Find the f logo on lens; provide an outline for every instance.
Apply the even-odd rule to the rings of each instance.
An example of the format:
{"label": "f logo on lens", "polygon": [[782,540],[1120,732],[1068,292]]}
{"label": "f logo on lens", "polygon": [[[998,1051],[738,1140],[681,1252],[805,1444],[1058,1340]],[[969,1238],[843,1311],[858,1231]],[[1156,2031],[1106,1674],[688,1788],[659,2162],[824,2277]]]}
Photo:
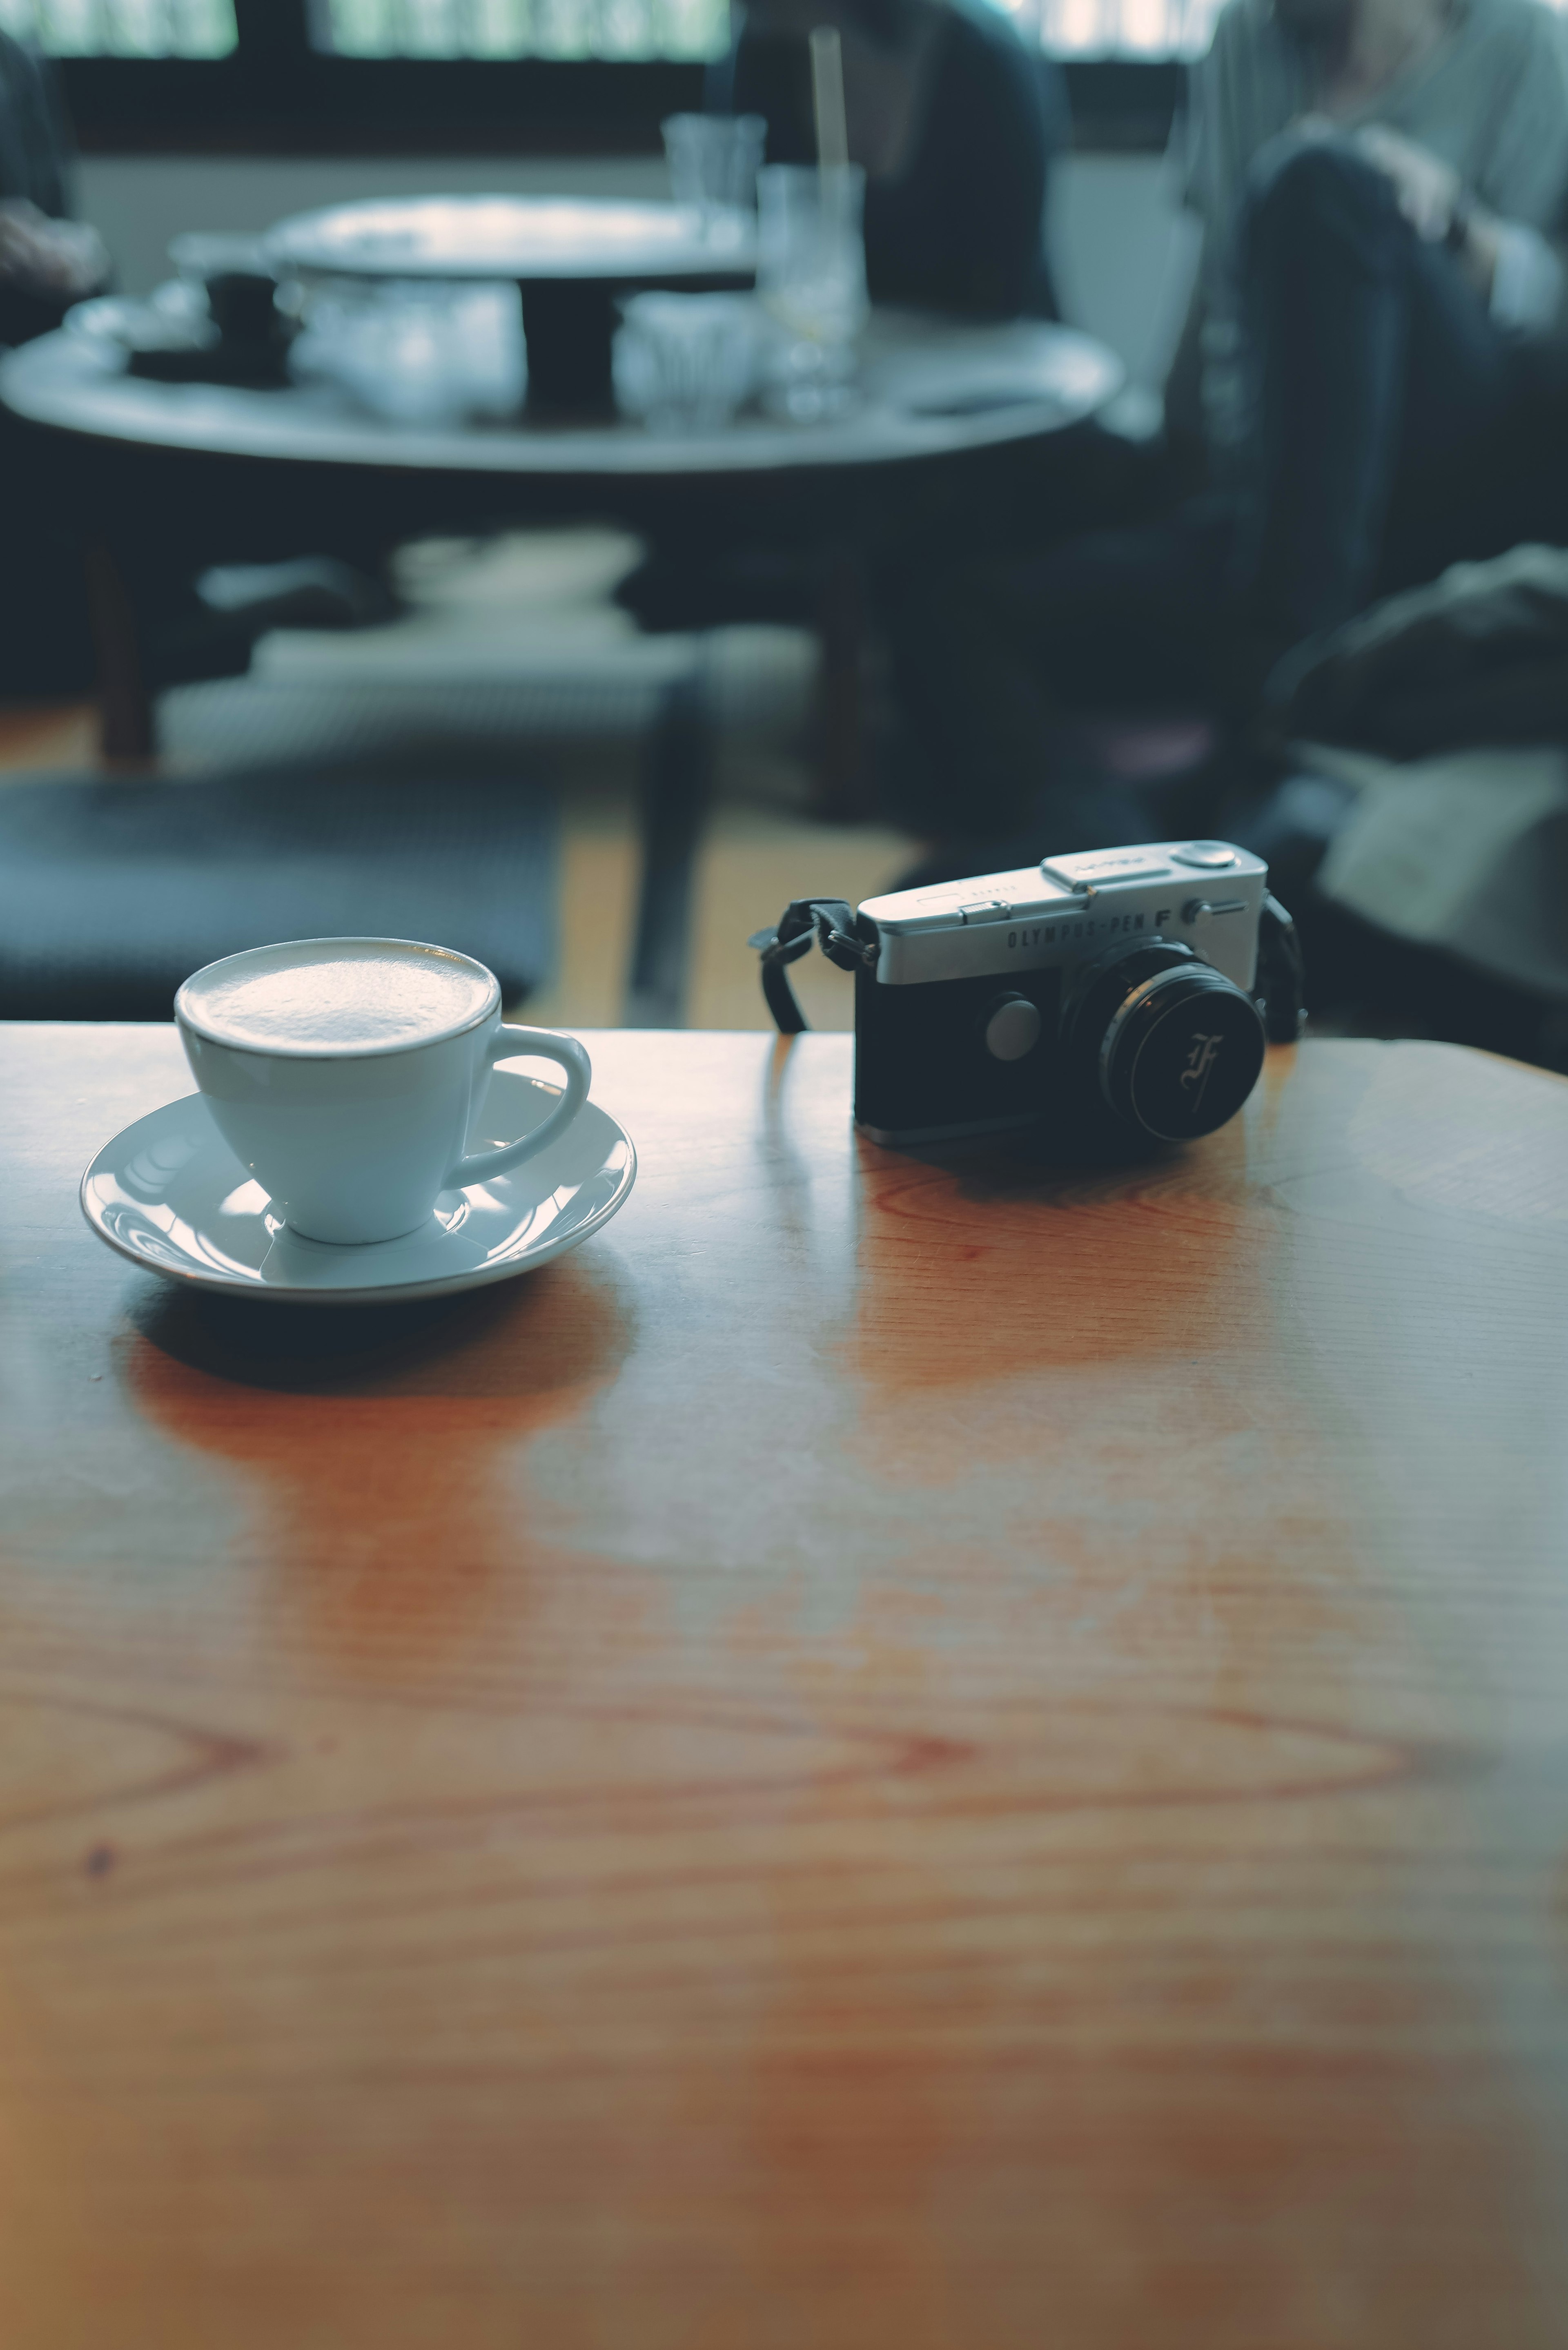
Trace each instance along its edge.
{"label": "f logo on lens", "polygon": [[1210,1073],[1219,1055],[1223,1039],[1221,1035],[1193,1032],[1192,1043],[1186,1066],[1178,1082],[1185,1092],[1194,1088],[1190,1106],[1192,1115],[1196,1117],[1200,1107]]}

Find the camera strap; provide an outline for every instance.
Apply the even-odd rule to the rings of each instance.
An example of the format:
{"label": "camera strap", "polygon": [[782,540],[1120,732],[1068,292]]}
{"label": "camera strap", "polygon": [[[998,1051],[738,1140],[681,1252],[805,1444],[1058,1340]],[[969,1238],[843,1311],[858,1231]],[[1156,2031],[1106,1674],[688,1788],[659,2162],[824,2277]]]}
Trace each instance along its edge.
{"label": "camera strap", "polygon": [[1293,920],[1278,899],[1265,888],[1260,913],[1255,995],[1270,1043],[1296,1043],[1306,1023],[1304,956]]}
{"label": "camera strap", "polygon": [[846,901],[828,899],[793,900],[774,929],[759,931],[747,942],[760,952],[762,983],[765,1000],[781,1034],[793,1036],[809,1028],[786,975],[786,966],[808,953],[815,940],[829,961],[846,972],[876,964],[878,945],[857,936],[855,912]]}

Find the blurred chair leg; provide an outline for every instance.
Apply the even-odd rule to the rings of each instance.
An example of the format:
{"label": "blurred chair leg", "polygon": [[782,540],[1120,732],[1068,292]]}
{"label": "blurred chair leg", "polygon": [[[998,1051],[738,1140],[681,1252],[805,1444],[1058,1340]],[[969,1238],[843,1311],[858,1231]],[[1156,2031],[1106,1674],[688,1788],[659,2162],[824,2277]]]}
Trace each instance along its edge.
{"label": "blurred chair leg", "polygon": [[108,759],[140,759],[153,756],[157,747],[154,705],[145,681],[140,629],[134,601],[121,568],[109,545],[96,541],[86,549],[85,559],[88,605],[96,657],[101,751]]}
{"label": "blurred chair leg", "polygon": [[864,557],[858,546],[845,546],[834,553],[821,591],[817,614],[820,661],[817,688],[817,785],[815,814],[826,822],[859,822],[870,812],[873,782],[867,771],[863,681],[867,638],[867,589]]}
{"label": "blurred chair leg", "polygon": [[622,1024],[637,1028],[678,1028],[685,1025],[692,904],[697,864],[714,783],[715,736],[708,678],[709,644],[701,638],[694,671],[668,688],[645,754],[640,816],[641,877],[637,923]]}

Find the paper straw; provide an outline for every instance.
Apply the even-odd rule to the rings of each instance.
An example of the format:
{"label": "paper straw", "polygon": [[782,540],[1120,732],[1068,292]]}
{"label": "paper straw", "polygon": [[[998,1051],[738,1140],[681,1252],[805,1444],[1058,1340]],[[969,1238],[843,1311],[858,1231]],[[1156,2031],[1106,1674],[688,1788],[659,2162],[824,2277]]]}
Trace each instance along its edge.
{"label": "paper straw", "polygon": [[846,168],[848,162],[848,153],[840,34],[836,26],[824,26],[811,31],[810,41],[813,88],[819,164],[824,172]]}

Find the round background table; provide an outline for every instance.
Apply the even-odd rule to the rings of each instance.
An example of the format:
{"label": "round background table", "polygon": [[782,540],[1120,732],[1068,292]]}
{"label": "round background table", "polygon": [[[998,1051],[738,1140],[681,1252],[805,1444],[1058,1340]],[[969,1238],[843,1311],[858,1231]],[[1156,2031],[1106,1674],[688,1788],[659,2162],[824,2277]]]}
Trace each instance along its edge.
{"label": "round background table", "polygon": [[536,412],[607,410],[612,402],[611,352],[617,296],[635,291],[738,289],[752,285],[755,265],[755,223],[745,215],[722,216],[706,232],[695,213],[672,204],[558,197],[432,196],[352,203],[291,217],[272,231],[267,246],[279,267],[300,276],[515,282],[520,288],[529,366],[529,406]]}
{"label": "round background table", "polygon": [[744,414],[722,431],[663,436],[624,418],[436,427],[399,424],[371,416],[342,391],[320,381],[279,389],[199,383],[170,384],[130,375],[101,340],[63,331],[13,351],[0,366],[0,399],[12,412],[37,424],[130,448],[307,465],[546,481],[618,482],[726,479],[919,463],[1026,442],[1080,422],[1102,410],[1121,388],[1125,372],[1113,352],[1079,332],[1033,321],[968,327],[896,311],[876,312],[862,343],[861,404],[839,419],[805,425]]}
{"label": "round background table", "polygon": [[[606,518],[657,536],[720,504],[729,525],[789,515],[798,537],[803,515],[850,560],[871,529],[873,503],[907,491],[910,476],[1047,440],[1103,410],[1123,383],[1121,363],[1104,347],[1067,328],[1033,322],[969,327],[899,313],[877,313],[863,341],[862,404],[839,420],[793,425],[745,415],[722,431],[667,438],[623,419],[438,428],[403,426],[369,416],[343,392],[320,382],[274,389],[159,382],[127,374],[121,359],[93,338],[64,330],[14,351],[0,366],[0,400],[16,416],[74,441],[67,486],[91,543],[106,750],[136,756],[152,746],[151,713],[139,650],[138,581],[184,562],[188,578],[208,565],[334,551],[357,559],[419,535],[530,519]],[[826,619],[822,630],[828,671],[839,663],[841,690],[825,685],[825,710],[852,700],[851,650]],[[847,740],[836,750],[829,714],[823,797],[832,806],[857,754]]]}

